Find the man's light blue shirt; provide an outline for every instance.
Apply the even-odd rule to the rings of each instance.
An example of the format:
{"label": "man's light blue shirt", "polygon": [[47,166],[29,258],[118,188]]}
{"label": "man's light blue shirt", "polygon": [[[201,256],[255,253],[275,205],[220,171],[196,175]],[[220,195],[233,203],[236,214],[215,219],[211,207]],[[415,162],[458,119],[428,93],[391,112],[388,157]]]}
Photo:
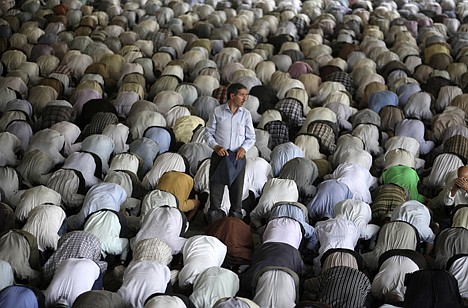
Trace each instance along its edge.
{"label": "man's light blue shirt", "polygon": [[249,111],[243,107],[239,107],[236,112],[232,114],[227,103],[215,108],[208,121],[206,124],[206,131],[205,138],[210,148],[214,149],[217,144],[236,153],[240,147],[244,148],[247,152],[255,143],[255,133],[251,115]]}

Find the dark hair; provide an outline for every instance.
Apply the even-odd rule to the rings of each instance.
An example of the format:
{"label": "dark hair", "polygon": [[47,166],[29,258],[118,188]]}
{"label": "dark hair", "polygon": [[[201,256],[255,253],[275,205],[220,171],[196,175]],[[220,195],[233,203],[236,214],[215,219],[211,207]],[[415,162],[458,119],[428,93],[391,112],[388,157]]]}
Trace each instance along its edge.
{"label": "dark hair", "polygon": [[238,91],[242,89],[246,89],[247,91],[247,87],[244,85],[240,83],[232,83],[234,84],[230,84],[227,89],[227,100],[230,100],[230,95],[232,94],[236,95]]}

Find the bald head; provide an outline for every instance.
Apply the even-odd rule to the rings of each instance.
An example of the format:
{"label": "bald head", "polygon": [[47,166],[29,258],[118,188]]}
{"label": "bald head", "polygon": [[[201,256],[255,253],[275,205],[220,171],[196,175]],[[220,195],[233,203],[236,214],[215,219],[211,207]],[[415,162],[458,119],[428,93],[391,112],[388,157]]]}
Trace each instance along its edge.
{"label": "bald head", "polygon": [[468,178],[468,166],[463,166],[459,168],[457,173],[459,178]]}

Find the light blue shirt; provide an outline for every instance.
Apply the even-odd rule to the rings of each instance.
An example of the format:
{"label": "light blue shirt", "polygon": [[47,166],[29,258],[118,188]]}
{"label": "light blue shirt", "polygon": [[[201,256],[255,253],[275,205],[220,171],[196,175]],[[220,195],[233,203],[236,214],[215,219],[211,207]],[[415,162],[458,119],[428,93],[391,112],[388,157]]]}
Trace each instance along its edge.
{"label": "light blue shirt", "polygon": [[251,115],[249,111],[243,107],[239,107],[233,115],[230,110],[228,104],[224,104],[215,108],[208,121],[206,124],[206,131],[205,138],[210,148],[214,149],[215,145],[219,145],[236,153],[240,147],[244,148],[247,152],[255,143],[255,133]]}

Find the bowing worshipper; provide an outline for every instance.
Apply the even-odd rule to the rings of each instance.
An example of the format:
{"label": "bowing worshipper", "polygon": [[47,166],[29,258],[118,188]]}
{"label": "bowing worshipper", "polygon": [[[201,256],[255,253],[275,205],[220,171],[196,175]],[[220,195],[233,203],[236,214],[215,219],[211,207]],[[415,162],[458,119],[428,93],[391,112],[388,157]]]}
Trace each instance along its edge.
{"label": "bowing worshipper", "polygon": [[286,142],[275,147],[272,151],[270,159],[270,163],[272,166],[272,172],[274,177],[278,177],[284,165],[291,160],[298,157],[304,157],[304,151],[292,142]]}
{"label": "bowing worshipper", "polygon": [[355,223],[358,228],[360,232],[360,239],[364,240],[368,240],[376,236],[380,228],[376,225],[370,223],[372,219],[372,212],[370,206],[364,202],[352,199],[341,201],[335,205],[333,217],[336,218],[341,218],[349,220]]}
{"label": "bowing worshipper", "polygon": [[74,170],[80,173],[84,179],[85,188],[89,188],[101,182],[102,176],[102,166],[100,158],[96,155],[91,153],[83,152],[74,152],[68,156],[63,165],[61,169],[67,169]]}
{"label": "bowing worshipper", "polygon": [[404,303],[406,290],[405,279],[406,274],[415,272],[426,267],[426,261],[422,255],[416,251],[403,249],[394,249],[386,252],[379,257],[379,268],[378,272],[372,281],[371,292],[375,300],[379,303],[400,306]]}
{"label": "bowing worshipper", "polygon": [[46,303],[47,307],[55,307],[58,305],[64,305],[71,307],[78,296],[83,293],[91,290],[100,288],[103,286],[98,282],[96,285],[96,281],[100,276],[100,268],[94,261],[83,258],[68,258],[70,259],[63,260],[54,275],[50,284],[44,293],[46,298]]}
{"label": "bowing worshipper", "polygon": [[81,207],[85,199],[85,196],[87,191],[84,177],[80,171],[71,169],[59,169],[53,173],[47,181],[46,186],[52,189],[61,195],[61,203],[67,213],[76,213]]}
{"label": "bowing worshipper", "polygon": [[377,271],[379,265],[378,261],[381,255],[388,250],[397,249],[417,250],[419,246],[419,235],[417,229],[409,223],[402,221],[392,221],[383,225],[380,229],[375,247],[372,251],[368,252],[362,254],[364,265],[369,271],[373,272]]}
{"label": "bowing worshipper", "polygon": [[334,179],[322,181],[317,187],[317,191],[313,197],[307,205],[308,213],[310,220],[315,222],[321,220],[325,218],[329,218],[333,217],[334,206],[339,202],[344,200],[351,199],[353,195],[347,185]]}
{"label": "bowing worshipper", "polygon": [[355,223],[349,220],[341,218],[330,218],[330,219],[318,222],[315,226],[315,230],[317,238],[320,244],[318,251],[319,256],[314,259],[314,270],[316,273],[320,273],[320,259],[329,249],[340,248],[354,250],[360,237],[361,233],[358,227]]}
{"label": "bowing worshipper", "polygon": [[302,204],[298,202],[278,202],[272,207],[270,215],[268,220],[272,220],[277,218],[286,217],[295,220],[300,223],[306,248],[310,250],[314,249],[317,243],[316,233],[314,228],[309,224],[308,213],[307,208]]}
{"label": "bowing worshipper", "polygon": [[250,214],[251,221],[251,225],[256,229],[260,228],[261,226],[265,225],[265,221],[268,217],[272,208],[276,202],[283,201],[293,202],[297,202],[299,195],[297,184],[292,180],[288,179],[284,179],[272,178],[267,181],[263,189],[263,192],[259,200],[257,205]]}
{"label": "bowing worshipper", "polygon": [[143,162],[140,167],[141,171],[138,172],[139,178],[141,178],[152,168],[154,161],[159,153],[160,147],[158,143],[146,137],[142,137],[133,141],[129,144],[129,152],[134,154],[141,158]]}
{"label": "bowing worshipper", "polygon": [[127,196],[125,190],[120,185],[113,183],[104,183],[95,184],[87,193],[82,207],[78,213],[67,218],[67,222],[68,230],[78,230],[83,228],[87,217],[96,212],[103,210],[110,210],[115,212],[119,212],[123,203],[126,199]]}
{"label": "bowing worshipper", "polygon": [[421,155],[425,155],[429,153],[433,149],[435,145],[433,141],[429,140],[425,140],[424,136],[426,131],[424,124],[421,120],[415,119],[405,119],[395,125],[395,136],[404,136],[413,138],[418,141],[420,145],[419,150]]}
{"label": "bowing worshipper", "polygon": [[84,231],[94,234],[101,241],[101,254],[105,259],[109,255],[120,256],[120,263],[124,263],[126,261],[129,250],[129,244],[127,228],[126,218],[119,212],[114,212],[110,210],[100,210],[102,211],[95,212],[89,215],[86,220],[84,227]]}
{"label": "bowing worshipper", "polygon": [[188,239],[184,246],[182,251],[183,261],[183,267],[180,271],[178,277],[179,282],[178,283],[181,288],[187,288],[191,285],[193,285],[199,275],[205,270],[211,267],[220,267],[224,261],[227,251],[227,247],[215,237],[203,235],[195,235]]}
{"label": "bowing worshipper", "polygon": [[166,152],[157,156],[156,160],[154,162],[153,166],[150,171],[147,172],[142,181],[143,187],[148,190],[152,190],[156,188],[161,177],[165,173],[169,171],[173,171],[186,172],[187,168],[186,161],[183,156],[178,153]]}
{"label": "bowing worshipper", "polygon": [[404,307],[463,307],[462,300],[457,281],[452,274],[444,270],[438,269],[422,269],[415,272],[407,274],[405,278],[405,285],[406,287]]}
{"label": "bowing worshipper", "polygon": [[462,297],[464,305],[466,305],[468,298],[468,285],[466,280],[467,274],[467,260],[468,254],[458,254],[460,255],[455,255],[451,258],[448,261],[445,269],[453,275],[457,281],[461,297]]}
{"label": "bowing worshipper", "polygon": [[105,308],[125,308],[124,302],[118,293],[113,292],[105,290],[93,290],[82,293],[75,300],[73,307],[76,308],[102,307]]}
{"label": "bowing worshipper", "polygon": [[44,294],[38,289],[33,287],[21,285],[12,285],[0,291],[0,306],[6,308],[24,307],[39,308],[46,308],[46,302]]}
{"label": "bowing worshipper", "polygon": [[285,217],[279,217],[270,220],[266,226],[264,231],[262,235],[262,242],[265,243],[271,242],[280,243],[284,243],[289,245],[299,250],[302,241],[303,233],[301,228],[301,224],[297,221],[291,218]]}
{"label": "bowing worshipper", "polygon": [[289,179],[293,180],[297,183],[299,192],[299,201],[305,204],[309,202],[311,198],[315,195],[316,191],[316,186],[315,188],[314,183],[318,176],[318,170],[316,164],[312,161],[308,159],[300,157],[297,157],[290,160],[284,164],[278,177],[278,178]]}
{"label": "bowing worshipper", "polygon": [[131,240],[131,247],[133,248],[137,246],[140,241],[152,238],[157,238],[163,241],[170,246],[173,255],[180,253],[186,241],[186,239],[182,237],[186,232],[188,227],[185,216],[181,211],[174,207],[166,206],[159,206],[150,210],[143,218],[141,223],[141,227],[134,239]]}
{"label": "bowing worshipper", "polygon": [[390,167],[383,172],[381,177],[384,184],[394,184],[404,188],[409,192],[409,200],[414,200],[418,201],[422,203],[427,203],[428,199],[424,196],[418,193],[419,177],[415,169],[408,166],[402,165],[396,165]]}
{"label": "bowing worshipper", "polygon": [[398,206],[393,210],[391,218],[392,221],[404,221],[409,223],[417,229],[419,236],[420,241],[425,244],[424,249],[424,255],[430,255],[434,246],[434,241],[436,236],[431,228],[432,226],[432,218],[429,209],[423,204],[414,200],[410,200]]}
{"label": "bowing worshipper", "polygon": [[0,238],[0,260],[4,260],[10,264],[14,271],[15,278],[17,282],[27,282],[38,286],[42,270],[40,262],[40,254],[37,243],[36,237],[27,231],[17,229],[13,229],[4,234]]}
{"label": "bowing worshipper", "polygon": [[49,204],[43,204],[36,207],[30,211],[28,219],[22,229],[34,235],[37,239],[38,249],[42,252],[48,252],[56,250],[59,237],[66,232],[66,225],[65,223],[66,215],[63,209],[59,205]]}
{"label": "bowing worshipper", "polygon": [[251,231],[249,226],[239,218],[231,217],[225,217],[208,226],[206,230],[206,235],[212,236],[218,238],[221,242],[227,246],[227,253],[223,266],[229,268],[235,268],[241,265],[250,265],[251,260],[254,249],[254,243]]}
{"label": "bowing worshipper", "polygon": [[[245,211],[247,216],[249,216],[251,211],[254,209],[257,204],[257,200],[259,199],[262,194],[263,188],[266,182],[272,177],[271,170],[271,165],[264,158],[258,157],[248,157],[246,161],[245,180],[244,179],[243,194],[242,198],[243,200],[243,208]],[[225,197],[223,195],[223,200]]]}
{"label": "bowing worshipper", "polygon": [[[171,247],[161,240],[157,238],[151,238],[139,241],[137,245],[134,247],[132,257],[132,262],[137,262],[143,260],[148,260],[160,263],[169,266],[169,265],[173,259]],[[126,267],[122,264],[115,266],[113,272],[114,276],[121,282],[123,281],[123,277]],[[171,284],[174,284],[173,272],[176,273],[175,271],[171,271]]]}
{"label": "bowing worshipper", "polygon": [[94,235],[85,231],[73,231],[67,233],[60,238],[58,242],[57,248],[43,266],[43,284],[47,286],[64,260],[71,258],[84,259],[88,259],[94,261],[99,267],[101,277],[107,269],[107,263],[101,260],[101,241]]}
{"label": "bowing worshipper", "polygon": [[212,308],[215,303],[221,298],[230,297],[235,296],[239,289],[239,277],[233,272],[231,270],[215,266],[206,269],[198,275],[193,284],[193,291],[189,298],[196,307],[205,308]]}
{"label": "bowing worshipper", "polygon": [[452,212],[452,220],[451,218],[452,223],[451,227],[462,227],[466,229],[468,229],[468,205],[461,205],[456,207],[455,207]]}
{"label": "bowing worshipper", "polygon": [[126,307],[142,308],[147,298],[154,293],[164,293],[170,281],[171,275],[169,268],[165,264],[150,260],[138,260],[140,261],[131,262],[125,270],[122,285],[117,292],[121,297]]}
{"label": "bowing worshipper", "polygon": [[0,166],[7,166],[16,167],[19,162],[17,155],[21,147],[21,143],[19,138],[13,134],[8,132],[2,132],[0,135],[0,142],[2,145],[0,152]]}
{"label": "bowing worshipper", "polygon": [[189,197],[194,194],[193,193],[194,182],[193,178],[189,175],[185,173],[177,171],[169,171],[164,173],[159,180],[156,188],[174,194],[177,199],[178,203],[178,207],[182,212],[186,213],[187,219],[190,222],[196,215],[201,203],[196,195],[193,199]]}
{"label": "bowing worshipper", "polygon": [[25,154],[23,158],[18,166],[16,170],[21,177],[23,184],[29,187],[32,187],[38,185],[46,185],[52,174],[53,170],[56,166],[53,161],[53,158],[46,152],[38,149],[34,149]]}
{"label": "bowing worshipper", "polygon": [[256,273],[252,286],[255,291],[253,301],[261,307],[294,307],[299,298],[299,276],[289,268],[276,266],[269,266],[271,267],[266,267]]}
{"label": "bowing worshipper", "polygon": [[95,134],[85,138],[81,143],[81,151],[83,152],[90,153],[94,154],[98,156],[101,162],[101,169],[102,173],[99,177],[106,174],[109,168],[109,161],[111,156],[114,151],[115,147],[113,140],[109,137],[105,135]]}
{"label": "bowing worshipper", "polygon": [[196,307],[191,301],[188,297],[182,294],[166,293],[156,293],[149,296],[145,302],[144,308],[172,307],[173,308],[194,308]]}
{"label": "bowing worshipper", "polygon": [[402,204],[407,201],[407,192],[404,188],[394,184],[383,184],[378,187],[373,193],[373,203],[371,204],[372,216],[373,219],[377,225],[382,226],[386,222],[390,221],[391,215],[395,207]]}
{"label": "bowing worshipper", "polygon": [[302,276],[305,270],[305,266],[301,256],[299,250],[283,241],[284,242],[267,242],[260,245],[255,251],[252,260],[251,265],[248,270],[241,274],[241,288],[238,295],[242,296],[252,298],[255,291],[253,288],[254,279],[260,271],[270,267],[282,267],[287,268],[296,273],[299,277]]}
{"label": "bowing worshipper", "polygon": [[368,169],[356,164],[352,163],[351,164],[347,163],[348,164],[342,164],[337,167],[332,174],[326,175],[324,178],[325,180],[334,179],[341,183],[346,184],[349,188],[352,194],[352,198],[357,200],[366,202],[368,204],[372,202],[370,191],[370,189],[377,187],[377,179],[371,175]]}
{"label": "bowing worshipper", "polygon": [[468,254],[468,246],[466,245],[468,236],[468,230],[462,227],[451,227],[443,230],[438,234],[436,243],[435,244],[435,266],[440,269],[444,269],[447,266],[449,259],[455,256],[458,255]]}
{"label": "bowing worshipper", "polygon": [[318,277],[308,279],[304,283],[304,290],[309,293],[310,299],[331,305],[333,307],[364,307],[371,289],[371,284],[369,279],[361,270],[348,266],[335,266],[323,271]]}
{"label": "bowing worshipper", "polygon": [[53,190],[44,186],[40,185],[27,189],[21,196],[20,200],[15,209],[15,214],[17,220],[23,223],[27,220],[31,211],[38,206],[45,204],[52,204],[60,206],[61,202],[61,195]]}

